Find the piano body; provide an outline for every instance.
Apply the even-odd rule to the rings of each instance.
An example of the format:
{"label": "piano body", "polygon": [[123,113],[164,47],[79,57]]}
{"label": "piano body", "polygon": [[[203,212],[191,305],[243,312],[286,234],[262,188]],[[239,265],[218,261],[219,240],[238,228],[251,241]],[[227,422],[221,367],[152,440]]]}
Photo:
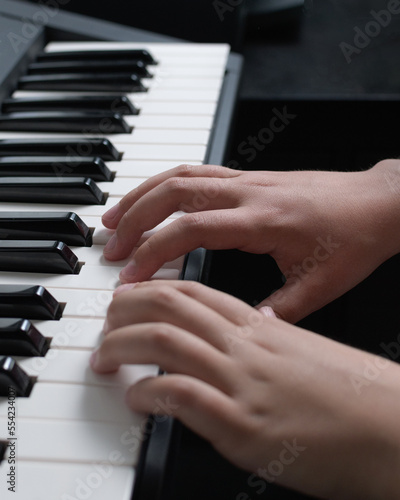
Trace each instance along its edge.
{"label": "piano body", "polygon": [[[90,229],[89,240],[81,246],[69,244],[79,260],[71,273],[21,271],[15,267],[12,248],[8,251],[13,268],[3,267],[0,273],[0,291],[4,292],[5,286],[28,288],[43,286],[59,303],[59,311],[51,320],[20,316],[43,334],[47,342],[41,356],[6,352],[11,339],[5,335],[2,340],[0,384],[4,387],[0,399],[0,435],[2,458],[0,465],[0,499],[36,500],[79,499],[107,500],[112,497],[122,500],[166,498],[169,483],[173,480],[171,468],[176,426],[172,418],[145,418],[127,411],[123,399],[125,385],[144,376],[157,373],[158,367],[123,367],[116,376],[96,377],[88,366],[89,355],[99,341],[102,323],[123,263],[107,263],[102,256],[102,248],[110,234],[100,223],[101,214],[131,189],[148,177],[184,162],[222,164],[225,160],[241,70],[241,57],[230,53],[227,46],[190,44],[138,30],[63,12],[61,0],[38,5],[12,0],[0,0],[0,101],[3,106],[0,121],[0,149],[13,141],[36,141],[38,145],[52,148],[49,139],[57,138],[73,158],[79,157],[78,164],[62,166],[62,172],[79,171],[85,163],[84,151],[95,146],[93,141],[83,146],[79,141],[106,136],[117,150],[117,157],[103,162],[112,175],[105,180],[95,181],[101,193],[93,204],[88,199],[67,202],[60,187],[52,183],[45,189],[48,178],[38,180],[39,195],[33,195],[25,202],[20,196],[14,201],[10,195],[15,190],[1,177],[0,211],[2,216],[15,212],[53,214],[75,212]],[[111,134],[111,128],[92,129],[88,123],[71,132],[59,130],[57,116],[37,131],[24,121],[7,125],[5,105],[11,95],[21,100],[33,96],[39,101],[56,95],[63,101],[64,91],[15,90],[27,72],[27,67],[44,51],[62,51],[69,50],[109,50],[146,49],[158,62],[148,68],[153,77],[143,77],[147,90],[128,94],[139,113],[122,117],[128,130]],[[205,268],[206,252],[200,248],[179,261],[169,264],[155,276],[160,277],[201,280]],[[17,362],[15,368],[22,367],[33,386],[24,397],[15,397],[15,389],[7,390],[7,370],[13,364],[11,353]],[[0,164],[8,156],[22,153],[1,153]],[[46,190],[50,197],[46,204],[40,200]],[[49,160],[54,169],[55,155],[52,151]],[[10,316],[1,305],[2,316]]]}

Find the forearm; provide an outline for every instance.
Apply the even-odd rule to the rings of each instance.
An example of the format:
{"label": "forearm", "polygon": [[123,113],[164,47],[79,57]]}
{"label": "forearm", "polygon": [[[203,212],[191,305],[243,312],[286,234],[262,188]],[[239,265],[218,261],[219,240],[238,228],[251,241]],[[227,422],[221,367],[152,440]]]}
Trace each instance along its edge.
{"label": "forearm", "polygon": [[400,160],[384,160],[375,165],[368,173],[371,180],[371,188],[374,194],[370,209],[370,213],[374,220],[376,227],[376,233],[380,240],[376,242],[386,253],[385,257],[388,258],[400,252]]}
{"label": "forearm", "polygon": [[365,500],[377,500],[383,498],[387,500],[394,500],[399,498],[400,484],[400,430],[399,426],[400,406],[400,366],[381,357],[371,356],[366,354],[364,374],[354,386],[359,390],[355,392],[355,396],[359,401],[359,427],[364,438],[359,444],[357,452],[359,468],[356,459],[354,467],[364,471],[360,474],[350,474],[356,479],[353,483],[356,492],[362,492],[352,497],[344,495],[340,496],[341,500],[348,498],[361,498]]}

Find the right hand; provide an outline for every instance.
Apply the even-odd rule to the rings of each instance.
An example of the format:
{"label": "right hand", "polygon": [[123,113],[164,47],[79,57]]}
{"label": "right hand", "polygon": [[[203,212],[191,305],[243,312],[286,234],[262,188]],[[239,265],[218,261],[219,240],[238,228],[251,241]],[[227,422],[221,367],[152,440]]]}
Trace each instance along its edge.
{"label": "right hand", "polygon": [[400,189],[400,163],[396,160],[387,160],[364,172],[293,171],[287,172],[259,171],[238,171],[216,166],[181,166],[151,178],[129,193],[103,217],[104,226],[117,230],[105,249],[105,257],[110,260],[119,260],[129,256],[145,231],[153,228],[176,211],[183,210],[185,214],[151,236],[137,249],[133,260],[121,271],[121,283],[147,281],[163,264],[199,247],[210,249],[224,249],[235,248],[252,253],[272,255],[286,279],[284,286],[260,304],[272,307],[278,316],[290,322],[295,322],[346,292],[366,277],[385,260],[400,250],[400,226],[398,201]]}

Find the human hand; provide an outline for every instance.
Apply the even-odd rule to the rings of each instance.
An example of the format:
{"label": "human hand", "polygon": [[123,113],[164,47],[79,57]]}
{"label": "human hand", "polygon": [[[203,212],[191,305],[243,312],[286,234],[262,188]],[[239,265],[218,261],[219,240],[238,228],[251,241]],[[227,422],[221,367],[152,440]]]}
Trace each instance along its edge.
{"label": "human hand", "polygon": [[[399,483],[398,474],[393,473],[400,465],[400,433],[398,423],[400,408],[400,382],[399,367],[388,360],[348,347],[263,314],[235,298],[192,282],[152,282],[139,283],[131,289],[126,285],[119,289],[108,311],[105,339],[93,358],[92,367],[98,373],[116,371],[121,364],[136,363],[155,363],[168,373],[164,376],[142,379],[127,391],[127,402],[134,411],[172,415],[211,443],[224,456],[236,465],[269,481],[321,498],[338,499],[398,499]],[[372,366],[375,370],[374,377],[368,376]]]}
{"label": "human hand", "polygon": [[[385,176],[389,172],[400,178],[399,161],[385,161],[365,172],[294,171],[290,172],[243,172],[216,166],[181,166],[153,177],[125,196],[120,203],[104,215],[103,222],[109,229],[117,229],[105,249],[106,259],[117,260],[128,257],[146,230],[154,227],[176,211],[182,210],[186,213],[155,233],[139,246],[132,260],[121,273],[121,283],[147,280],[165,263],[198,247],[213,249],[235,248],[252,253],[272,255],[286,279],[284,286],[260,304],[271,306],[281,318],[293,322],[322,307],[360,282],[385,260],[400,250],[400,229],[398,195],[390,187]],[[399,228],[393,237],[393,227]]]}

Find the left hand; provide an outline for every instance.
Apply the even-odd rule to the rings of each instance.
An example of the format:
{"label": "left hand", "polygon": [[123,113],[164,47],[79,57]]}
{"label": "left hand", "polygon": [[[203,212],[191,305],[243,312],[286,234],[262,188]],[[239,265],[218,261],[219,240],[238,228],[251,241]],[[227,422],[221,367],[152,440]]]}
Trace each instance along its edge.
{"label": "left hand", "polygon": [[[346,346],[265,315],[233,297],[193,282],[164,282],[154,281],[121,287],[109,309],[104,341],[92,359],[92,367],[97,373],[115,372],[122,363],[155,363],[167,372],[166,376],[143,379],[127,390],[127,402],[133,410],[147,413],[156,411],[157,401],[163,401],[170,413],[207,440],[223,455],[238,466],[258,474],[266,479],[320,498],[339,499],[352,498],[392,500],[398,497],[400,477],[393,472],[400,467],[400,433],[398,423],[400,411],[400,368],[395,363]],[[366,367],[378,366],[378,376],[372,380],[365,377]]]}

